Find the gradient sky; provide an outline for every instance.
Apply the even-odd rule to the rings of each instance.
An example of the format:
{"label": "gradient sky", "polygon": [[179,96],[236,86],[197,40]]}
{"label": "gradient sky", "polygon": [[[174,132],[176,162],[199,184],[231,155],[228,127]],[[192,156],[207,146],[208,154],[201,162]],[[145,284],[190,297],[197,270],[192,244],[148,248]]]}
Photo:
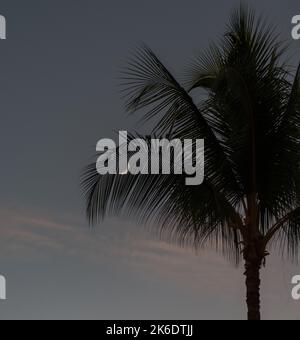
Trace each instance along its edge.
{"label": "gradient sky", "polygon": [[[0,153],[1,157],[0,196],[0,274],[7,276],[8,300],[0,303],[0,319],[52,319],[241,319],[245,317],[243,268],[235,268],[220,256],[208,250],[196,254],[191,250],[184,250],[158,240],[156,236],[129,221],[113,219],[93,230],[89,229],[84,214],[84,203],[80,194],[79,181],[81,169],[92,160],[96,143],[100,138],[115,137],[115,131],[130,129],[135,126],[135,119],[126,117],[117,89],[118,68],[127,57],[132,47],[143,40],[152,47],[175,74],[180,75],[188,61],[223,32],[230,10],[240,1],[228,0],[154,0],[150,1],[122,0],[0,0],[0,13],[7,18],[7,41],[0,41]],[[273,255],[268,261],[268,268],[263,271],[263,317],[267,319],[296,319],[300,317],[300,303],[291,300],[291,277],[300,273],[300,267],[290,264]],[[248,1],[277,23],[284,39],[291,40],[291,17],[300,13],[299,0]],[[300,58],[300,41],[292,43],[291,64]]]}

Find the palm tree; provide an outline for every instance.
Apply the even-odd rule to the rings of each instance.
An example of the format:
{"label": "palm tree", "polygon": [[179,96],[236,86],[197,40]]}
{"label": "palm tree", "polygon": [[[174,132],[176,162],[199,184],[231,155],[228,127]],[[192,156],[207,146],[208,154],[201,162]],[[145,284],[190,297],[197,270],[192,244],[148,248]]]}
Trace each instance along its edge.
{"label": "palm tree", "polygon": [[[126,107],[129,112],[140,112],[143,121],[154,122],[151,135],[185,139],[205,139],[205,182],[200,186],[186,186],[183,176],[177,175],[164,176],[156,175],[113,175],[99,176],[94,164],[88,167],[83,176],[83,188],[87,202],[87,215],[92,224],[110,215],[132,217],[142,224],[150,223],[169,235],[172,241],[179,241],[184,244],[191,242],[197,247],[213,243],[228,256],[244,261],[247,293],[248,320],[260,320],[260,273],[272,244],[284,250],[291,259],[297,258],[300,238],[300,168],[300,66],[295,75],[282,59],[287,48],[278,38],[275,28],[246,6],[241,6],[233,12],[225,34],[218,45],[213,45],[190,65],[184,85],[180,84],[152,51],[144,45],[135,52],[122,76],[122,90],[126,98]],[[194,102],[198,94],[200,104]]]}

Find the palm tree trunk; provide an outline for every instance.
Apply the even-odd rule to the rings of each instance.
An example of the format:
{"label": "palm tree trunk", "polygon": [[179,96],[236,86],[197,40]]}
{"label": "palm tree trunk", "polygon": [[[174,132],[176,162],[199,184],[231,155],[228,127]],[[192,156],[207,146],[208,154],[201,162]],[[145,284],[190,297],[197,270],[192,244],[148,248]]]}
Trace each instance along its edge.
{"label": "palm tree trunk", "polygon": [[257,321],[261,320],[260,305],[260,288],[261,282],[260,277],[260,273],[262,262],[260,259],[255,259],[246,259],[246,264],[245,266],[246,270],[245,274],[246,278],[247,296],[248,316],[248,320]]}

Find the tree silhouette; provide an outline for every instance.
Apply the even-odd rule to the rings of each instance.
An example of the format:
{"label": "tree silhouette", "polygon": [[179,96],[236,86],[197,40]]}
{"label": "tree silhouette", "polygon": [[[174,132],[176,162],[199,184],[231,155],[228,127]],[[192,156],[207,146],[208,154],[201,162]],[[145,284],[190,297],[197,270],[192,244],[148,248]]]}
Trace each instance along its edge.
{"label": "tree silhouette", "polygon": [[[205,182],[200,186],[186,186],[184,176],[176,175],[99,175],[94,164],[85,171],[82,183],[87,202],[87,215],[92,224],[110,215],[133,217],[140,223],[150,223],[169,235],[172,240],[178,240],[184,244],[191,241],[198,247],[213,241],[225,254],[244,261],[247,292],[248,320],[260,320],[260,273],[272,244],[286,250],[288,258],[297,258],[300,236],[299,174],[300,154],[299,140],[300,132],[300,66],[294,75],[283,59],[287,47],[279,39],[275,28],[246,6],[240,6],[232,14],[225,34],[218,45],[213,45],[196,60],[189,69],[184,86],[179,83],[151,50],[144,45],[135,52],[122,76],[122,88],[126,98],[126,107],[129,112],[139,112],[145,122],[155,122],[151,135],[185,139],[205,139]],[[200,105],[194,101],[198,94]]]}

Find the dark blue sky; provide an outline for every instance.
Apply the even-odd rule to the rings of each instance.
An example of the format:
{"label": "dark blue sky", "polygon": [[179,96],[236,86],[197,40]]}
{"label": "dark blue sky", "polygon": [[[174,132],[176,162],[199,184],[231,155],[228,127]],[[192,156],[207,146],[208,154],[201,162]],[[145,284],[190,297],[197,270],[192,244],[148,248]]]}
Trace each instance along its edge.
{"label": "dark blue sky", "polygon": [[[8,302],[0,302],[0,318],[161,318],[165,319],[232,318],[245,318],[242,268],[235,269],[220,256],[210,252],[196,254],[165,244],[140,227],[121,220],[111,220],[95,230],[89,230],[84,216],[84,203],[80,195],[79,184],[80,171],[91,160],[97,141],[101,138],[115,136],[115,131],[130,129],[135,125],[135,119],[126,117],[117,89],[118,68],[127,57],[132,47],[143,40],[152,47],[175,74],[179,77],[191,58],[222,34],[230,11],[240,1],[195,0],[111,1],[95,0],[0,0],[0,13],[7,18],[7,41],[0,41],[0,151],[1,157],[0,198],[0,273],[8,279]],[[300,305],[290,300],[290,277],[299,273],[298,267],[282,263],[281,259],[273,257],[264,275],[264,318],[291,318],[299,316]],[[291,40],[291,17],[300,13],[299,0],[248,1],[258,10],[269,16],[278,26],[284,40]],[[300,42],[292,42],[291,65],[300,57]]]}

